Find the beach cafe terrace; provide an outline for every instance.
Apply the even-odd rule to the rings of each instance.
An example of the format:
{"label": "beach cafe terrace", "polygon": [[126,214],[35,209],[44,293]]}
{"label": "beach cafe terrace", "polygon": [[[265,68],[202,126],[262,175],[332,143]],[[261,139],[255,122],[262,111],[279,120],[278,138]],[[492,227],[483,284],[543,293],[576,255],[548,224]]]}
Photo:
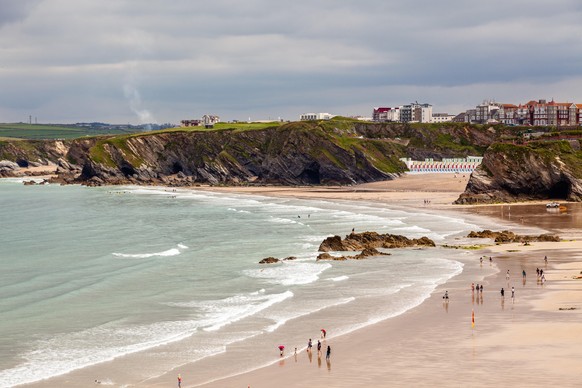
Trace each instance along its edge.
{"label": "beach cafe terrace", "polygon": [[401,158],[400,160],[404,162],[411,173],[471,173],[481,164],[483,157],[473,156],[469,156],[465,158],[444,158],[440,161],[436,161],[432,158],[426,159],[423,161],[416,161],[409,158]]}

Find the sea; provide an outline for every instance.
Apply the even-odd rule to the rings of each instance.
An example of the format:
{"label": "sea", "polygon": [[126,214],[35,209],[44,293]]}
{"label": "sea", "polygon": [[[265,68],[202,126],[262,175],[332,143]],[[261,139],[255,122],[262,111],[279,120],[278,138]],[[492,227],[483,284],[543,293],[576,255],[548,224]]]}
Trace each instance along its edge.
{"label": "sea", "polygon": [[[110,386],[138,385],[187,364],[195,371],[200,384],[279,361],[278,346],[283,345],[288,353],[305,348],[308,338],[318,339],[321,327],[333,338],[396,316],[424,302],[438,286],[460,273],[473,254],[467,250],[443,249],[389,249],[391,255],[351,261],[316,261],[319,244],[327,237],[365,231],[399,234],[412,238],[427,236],[439,244],[455,244],[470,231],[485,227],[468,221],[466,216],[409,209],[379,203],[294,199],[156,187],[96,187],[48,185],[24,186],[21,179],[0,179],[0,387],[10,387],[44,381],[76,371],[90,371],[91,378]],[[260,260],[268,256],[297,258],[274,264],[259,264]],[[209,359],[218,360],[220,367],[213,371]]]}

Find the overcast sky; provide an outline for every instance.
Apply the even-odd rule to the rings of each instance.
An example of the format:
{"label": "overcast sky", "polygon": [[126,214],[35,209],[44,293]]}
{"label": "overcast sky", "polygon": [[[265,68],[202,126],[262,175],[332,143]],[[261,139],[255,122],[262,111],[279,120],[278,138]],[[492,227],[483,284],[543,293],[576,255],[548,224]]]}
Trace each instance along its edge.
{"label": "overcast sky", "polygon": [[262,0],[0,0],[0,122],[28,121],[29,115],[43,123],[67,123],[97,121],[120,123],[179,123],[180,119],[197,118],[207,113],[218,115],[224,120],[298,119],[299,114],[309,112],[370,116],[373,106],[393,106],[418,101],[432,104],[434,112],[458,113],[488,99],[515,104],[541,98],[582,103],[582,0],[412,0],[295,0],[286,2]]}

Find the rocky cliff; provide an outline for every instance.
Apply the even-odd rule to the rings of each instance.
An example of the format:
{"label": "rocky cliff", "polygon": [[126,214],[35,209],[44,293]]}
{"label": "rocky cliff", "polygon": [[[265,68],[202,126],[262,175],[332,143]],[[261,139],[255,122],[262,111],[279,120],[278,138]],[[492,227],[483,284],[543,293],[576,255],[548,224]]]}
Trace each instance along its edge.
{"label": "rocky cliff", "polygon": [[582,153],[572,148],[569,142],[563,141],[553,142],[533,142],[526,145],[520,145],[496,143],[490,146],[485,153],[482,165],[472,174],[465,191],[455,203],[462,204],[511,202],[538,199],[551,199],[575,201],[582,201]]}
{"label": "rocky cliff", "polygon": [[495,133],[481,128],[452,125],[448,127],[416,126],[401,124],[366,124],[351,120],[332,120],[325,122],[296,122],[277,127],[255,130],[237,130],[207,131],[177,130],[111,137],[89,138],[63,142],[0,142],[0,159],[19,160],[23,164],[34,161],[58,163],[59,181],[67,183],[81,183],[89,185],[114,184],[142,184],[187,185],[201,183],[234,185],[254,183],[265,184],[304,185],[320,184],[343,185],[391,179],[407,169],[398,159],[402,157],[448,157],[478,154],[495,139]]}

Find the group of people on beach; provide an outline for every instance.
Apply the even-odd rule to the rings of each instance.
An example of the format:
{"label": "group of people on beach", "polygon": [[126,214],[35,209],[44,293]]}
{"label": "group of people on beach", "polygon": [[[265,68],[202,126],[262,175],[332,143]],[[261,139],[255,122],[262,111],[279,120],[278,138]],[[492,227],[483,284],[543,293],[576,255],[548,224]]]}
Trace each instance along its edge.
{"label": "group of people on beach", "polygon": [[475,291],[478,293],[482,294],[483,292],[483,285],[481,284],[482,285],[476,284],[475,286],[475,283],[471,283],[471,288],[473,295]]}
{"label": "group of people on beach", "polygon": [[[319,339],[317,342],[317,350],[318,358],[320,358],[322,354],[322,343]],[[313,346],[312,340],[313,339],[309,338],[306,351],[307,351],[309,355],[311,354]],[[326,352],[326,360],[330,359],[331,352],[331,348],[328,344]],[[326,334],[326,333],[324,329],[322,329],[322,333],[321,337],[325,342]],[[297,351],[297,348],[295,348],[295,355]]]}
{"label": "group of people on beach", "polygon": [[[322,345],[323,347],[322,341],[326,340],[327,335],[327,331],[324,329],[320,329],[322,342],[319,339],[317,342],[317,350],[318,358],[320,358],[322,354]],[[311,356],[313,347],[313,343],[310,337],[307,344],[307,348],[306,350],[311,360]],[[330,361],[331,352],[331,348],[328,344],[326,351],[326,360]],[[280,357],[284,356],[284,348],[283,344],[278,346],[280,353]],[[295,347],[295,351],[294,353],[297,357],[297,347]]]}

